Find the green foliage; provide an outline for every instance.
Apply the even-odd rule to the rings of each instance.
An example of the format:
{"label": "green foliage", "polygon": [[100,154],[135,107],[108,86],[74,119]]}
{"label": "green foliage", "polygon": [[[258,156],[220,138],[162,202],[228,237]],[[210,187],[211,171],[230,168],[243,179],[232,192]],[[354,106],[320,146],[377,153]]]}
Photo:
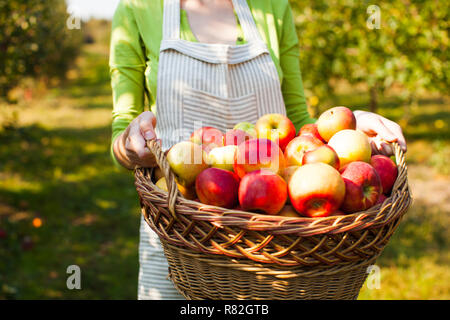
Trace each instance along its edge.
{"label": "green foliage", "polygon": [[[95,37],[95,45],[86,44],[77,63],[76,75],[71,82],[49,90],[47,95],[30,101],[25,109],[20,105],[0,104],[0,140],[0,229],[7,233],[0,237],[0,299],[135,299],[137,291],[139,224],[140,215],[139,204],[131,173],[115,170],[108,151],[111,135],[111,89],[108,77],[108,43],[110,26],[91,22],[82,28]],[[404,130],[408,143],[409,182],[413,189],[414,202],[377,263],[381,270],[381,290],[370,289],[365,285],[359,299],[450,299],[449,239],[449,208],[447,199],[449,176],[438,180],[429,173],[433,171],[429,164],[442,163],[448,158],[450,112],[447,99],[419,99],[420,108],[411,110],[411,120]],[[380,100],[380,111],[397,122],[403,111],[398,97],[382,96]],[[73,264],[79,265],[82,271],[81,290],[67,290],[67,267]],[[346,95],[338,93],[336,102],[361,108],[368,100],[359,92]],[[35,227],[32,220],[37,217],[42,220],[42,227]],[[433,154],[438,151],[442,156],[435,160]],[[435,189],[429,189],[427,184],[432,184]]]}
{"label": "green foliage", "polygon": [[78,54],[82,41],[81,31],[77,30],[69,30],[65,24],[68,17],[65,1],[57,0],[0,0],[0,95],[5,95],[9,89],[17,85],[20,79],[26,76],[49,78],[64,78],[66,72],[70,65]]}
{"label": "green foliage", "polygon": [[394,87],[400,89],[399,94],[405,101],[414,101],[415,96],[427,90],[447,93],[450,84],[449,41],[448,31],[449,25],[449,8],[443,1],[431,1],[413,0],[377,2],[380,14],[379,28],[373,24],[373,12],[368,9],[372,2],[352,0],[311,0],[307,1],[291,1],[295,14],[301,48],[301,63],[306,88],[321,98],[326,98],[334,92],[336,80],[345,80],[352,85],[363,84],[372,90],[371,98],[376,100],[376,95],[386,89]]}

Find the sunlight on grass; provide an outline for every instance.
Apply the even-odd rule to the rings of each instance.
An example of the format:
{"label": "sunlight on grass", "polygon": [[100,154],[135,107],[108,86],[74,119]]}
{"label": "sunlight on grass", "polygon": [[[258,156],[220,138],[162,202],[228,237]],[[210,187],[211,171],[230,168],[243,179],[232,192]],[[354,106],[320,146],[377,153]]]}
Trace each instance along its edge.
{"label": "sunlight on grass", "polygon": [[406,267],[381,267],[381,282],[380,289],[369,289],[367,284],[364,285],[359,296],[360,300],[373,299],[382,299],[386,300],[397,299],[450,299],[450,274],[448,265],[443,265],[435,260],[439,260],[433,256],[428,256],[418,259],[410,259],[405,263]]}
{"label": "sunlight on grass", "polygon": [[26,192],[37,193],[42,191],[42,184],[37,181],[29,181],[22,178],[19,173],[8,174],[4,174],[0,172],[0,189],[8,191],[17,193]]}
{"label": "sunlight on grass", "polygon": [[20,106],[9,106],[9,111],[12,115],[15,111],[18,115],[17,125],[22,126],[29,126],[34,124],[38,124],[47,129],[67,128],[84,129],[88,129],[102,127],[109,125],[111,122],[111,108],[105,108],[83,109],[77,108],[71,101],[66,101],[66,103],[53,107],[50,111],[47,104],[41,103],[35,105],[31,108],[24,108]]}

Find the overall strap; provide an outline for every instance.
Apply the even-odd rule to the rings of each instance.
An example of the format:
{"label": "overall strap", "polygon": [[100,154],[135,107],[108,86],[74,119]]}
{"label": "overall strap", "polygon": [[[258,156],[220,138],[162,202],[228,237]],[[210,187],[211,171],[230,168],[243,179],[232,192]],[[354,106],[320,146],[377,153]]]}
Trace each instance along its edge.
{"label": "overall strap", "polygon": [[[180,0],[164,0],[163,27],[163,40],[180,40]],[[256,41],[262,41],[258,30],[249,7],[246,0],[232,0],[233,5],[243,30],[244,36],[248,43]]]}
{"label": "overall strap", "polygon": [[256,24],[246,0],[232,0],[233,5],[241,25],[245,38],[248,43],[256,41],[262,41],[260,34],[257,28]]}
{"label": "overall strap", "polygon": [[162,40],[180,40],[180,0],[164,0],[163,21],[163,36]]}

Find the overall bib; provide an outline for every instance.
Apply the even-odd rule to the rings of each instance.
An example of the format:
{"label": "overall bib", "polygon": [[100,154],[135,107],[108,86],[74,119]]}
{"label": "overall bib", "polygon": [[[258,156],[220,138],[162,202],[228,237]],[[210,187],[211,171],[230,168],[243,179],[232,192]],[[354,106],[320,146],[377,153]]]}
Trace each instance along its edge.
{"label": "overall bib", "polygon": [[[191,42],[180,39],[180,0],[164,0],[163,36],[160,49],[157,85],[156,110],[157,121],[156,134],[162,141],[163,150],[167,150],[174,144],[187,139],[194,130],[206,126],[212,126],[224,132],[233,128],[235,124],[244,121],[254,123],[263,115],[269,113],[286,114],[278,73],[266,45],[261,38],[246,0],[232,0],[233,4],[247,43],[242,45],[211,44]],[[159,239],[142,218],[141,220],[139,254],[140,267],[138,289],[138,299],[183,299],[167,278],[168,266]]]}

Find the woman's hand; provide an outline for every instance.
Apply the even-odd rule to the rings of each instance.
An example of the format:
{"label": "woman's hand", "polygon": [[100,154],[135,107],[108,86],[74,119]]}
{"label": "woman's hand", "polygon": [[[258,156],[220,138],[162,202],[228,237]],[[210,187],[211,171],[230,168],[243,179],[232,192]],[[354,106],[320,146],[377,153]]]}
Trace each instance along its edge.
{"label": "woman's hand", "polygon": [[374,153],[389,156],[393,154],[393,150],[388,143],[396,141],[404,152],[407,150],[405,138],[404,138],[401,127],[398,124],[379,115],[371,112],[356,110],[358,111],[353,111],[357,121],[357,128],[367,134],[369,137],[372,149]]}
{"label": "woman's hand", "polygon": [[132,121],[127,128],[115,141],[113,150],[117,160],[123,166],[129,169],[133,169],[137,166],[144,167],[152,167],[156,166],[155,157],[147,147],[146,141],[156,139],[155,129],[156,123],[156,117],[152,112],[146,111],[141,114]]}

